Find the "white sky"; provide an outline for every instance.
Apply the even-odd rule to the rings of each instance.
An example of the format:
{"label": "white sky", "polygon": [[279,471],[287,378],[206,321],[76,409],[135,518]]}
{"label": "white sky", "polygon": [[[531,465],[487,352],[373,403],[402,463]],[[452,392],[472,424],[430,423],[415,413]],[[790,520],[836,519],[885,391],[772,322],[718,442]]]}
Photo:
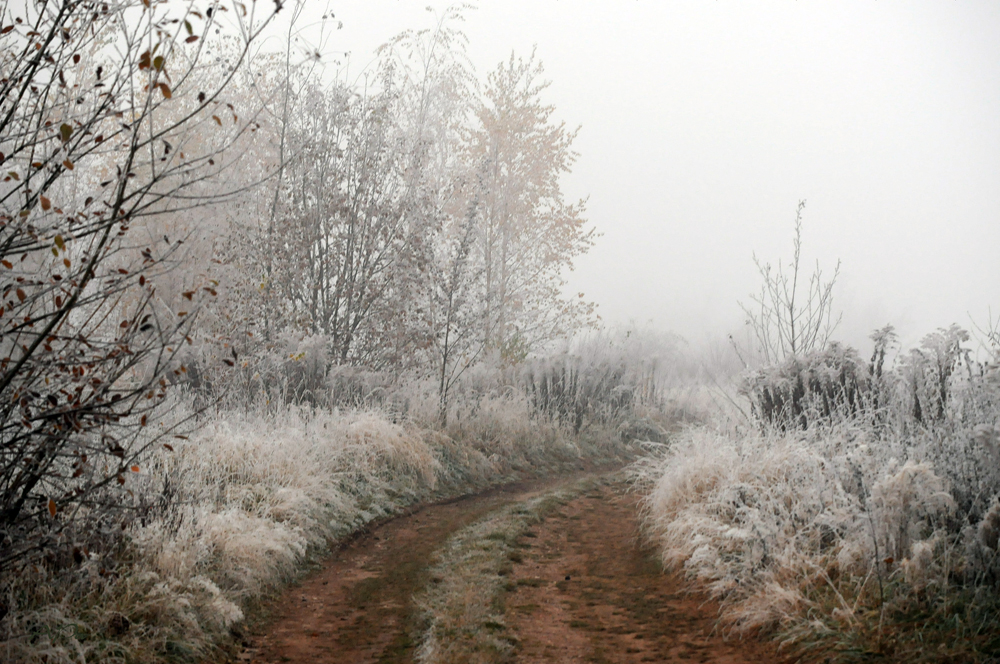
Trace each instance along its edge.
{"label": "white sky", "polygon": [[[737,303],[758,287],[752,253],[765,260],[789,259],[796,202],[805,198],[804,258],[831,271],[839,258],[842,264],[834,305],[845,314],[839,337],[866,349],[869,330],[892,322],[908,344],[939,326],[985,322],[989,308],[1000,315],[1000,2],[798,2],[602,0],[485,0],[464,22],[472,59],[481,78],[513,50],[526,56],[534,44],[552,83],[546,95],[558,118],[582,129],[575,146],[581,157],[564,185],[568,198],[589,197],[588,218],[603,237],[570,275],[569,292],[584,291],[607,322],[650,321],[696,342],[737,330],[743,320]],[[430,26],[425,0],[349,0],[328,5],[344,27],[325,41],[326,60],[342,57],[334,51],[350,51],[351,72],[361,71],[377,46],[404,29]],[[309,10],[318,19],[327,5],[310,0]]]}

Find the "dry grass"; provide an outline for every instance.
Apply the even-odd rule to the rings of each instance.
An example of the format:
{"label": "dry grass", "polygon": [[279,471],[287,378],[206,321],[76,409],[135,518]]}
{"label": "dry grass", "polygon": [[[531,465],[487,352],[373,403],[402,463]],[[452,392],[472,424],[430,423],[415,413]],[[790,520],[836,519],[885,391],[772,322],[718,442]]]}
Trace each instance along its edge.
{"label": "dry grass", "polygon": [[497,401],[442,432],[411,424],[397,424],[378,412],[315,412],[290,408],[268,417],[233,414],[218,416],[185,441],[177,441],[172,450],[160,449],[143,462],[143,472],[125,487],[145,509],[131,522],[113,550],[85,553],[77,562],[54,572],[39,565],[5,581],[1,601],[8,612],[0,624],[0,661],[41,663],[197,661],[230,643],[247,610],[296,576],[333,541],[417,501],[474,490],[512,477],[579,465],[581,457],[603,462],[628,452],[625,447],[579,443],[554,428],[527,424],[520,404]]}
{"label": "dry grass", "polygon": [[513,559],[518,555],[518,539],[534,524],[576,496],[594,487],[597,480],[584,479],[558,490],[503,508],[452,536],[438,554],[438,560],[430,572],[433,583],[416,598],[426,625],[421,635],[417,661],[428,664],[487,664],[512,660],[515,640],[508,632],[504,617],[503,599]]}
{"label": "dry grass", "polygon": [[[848,424],[783,434],[692,428],[656,461],[635,467],[636,478],[647,493],[645,520],[648,532],[660,545],[666,566],[682,570],[693,583],[723,600],[723,624],[734,631],[772,633],[797,648],[822,651],[840,662],[878,657],[891,661],[987,661],[1000,655],[1000,603],[997,598],[1000,558],[991,536],[996,508],[976,514],[962,498],[975,487],[958,485],[956,469],[966,465],[959,445],[943,449],[936,435],[883,436],[876,439],[864,426]],[[997,478],[967,478],[985,492]]]}

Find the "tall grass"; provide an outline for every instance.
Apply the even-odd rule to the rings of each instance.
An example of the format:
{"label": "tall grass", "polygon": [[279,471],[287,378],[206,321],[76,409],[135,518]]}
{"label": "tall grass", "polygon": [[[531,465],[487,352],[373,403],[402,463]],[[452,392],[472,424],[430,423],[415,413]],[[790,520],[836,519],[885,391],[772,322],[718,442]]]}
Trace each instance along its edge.
{"label": "tall grass", "polygon": [[636,468],[637,479],[646,487],[646,522],[650,535],[661,545],[664,562],[723,601],[723,622],[734,631],[772,633],[801,649],[822,649],[843,662],[879,656],[895,661],[983,661],[1000,656],[1000,561],[997,542],[1000,523],[1000,378],[995,364],[972,362],[960,329],[952,328],[928,336],[920,347],[901,355],[890,368],[877,351],[868,365],[851,350],[834,346],[749,375],[743,389],[758,416],[748,425],[692,428],[656,460]]}
{"label": "tall grass", "polygon": [[[582,462],[606,463],[631,457],[633,448],[614,437],[614,425],[577,434],[537,416],[520,391],[484,393],[474,400],[455,400],[456,415],[446,430],[432,428],[434,399],[427,399],[427,421],[421,419],[421,392],[411,387],[408,417],[389,411],[315,408],[310,404],[273,406],[268,415],[226,410],[208,418],[187,440],[176,440],[152,453],[121,489],[131,510],[126,518],[106,524],[105,547],[75,547],[73,560],[43,562],[4,577],[0,602],[0,660],[7,662],[153,662],[198,660],[231,642],[249,610],[298,574],[332,542],[414,502],[471,491],[506,479],[579,467]],[[183,419],[185,406],[179,405],[175,416]]]}

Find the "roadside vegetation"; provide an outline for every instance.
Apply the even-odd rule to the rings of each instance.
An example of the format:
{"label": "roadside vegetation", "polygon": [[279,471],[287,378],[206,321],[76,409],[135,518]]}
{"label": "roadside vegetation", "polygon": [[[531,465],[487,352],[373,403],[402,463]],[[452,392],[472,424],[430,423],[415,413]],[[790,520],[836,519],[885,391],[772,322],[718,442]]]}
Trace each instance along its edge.
{"label": "roadside vegetation", "polygon": [[[582,202],[565,202],[558,181],[573,166],[575,131],[553,117],[541,64],[533,54],[514,55],[480,78],[466,60],[461,7],[434,16],[430,28],[404,32],[380,48],[376,62],[356,81],[333,77],[292,45],[303,4],[69,0],[0,6],[0,160],[5,168],[0,194],[0,654],[4,662],[192,662],[220,653],[240,635],[245,617],[341,538],[419,501],[471,492],[508,480],[626,461],[639,453],[634,441],[665,436],[666,410],[687,407],[672,360],[683,355],[680,341],[643,331],[597,332],[591,303],[562,293],[563,273],[594,242]],[[290,19],[283,52],[258,48],[277,14]]]}
{"label": "roadside vegetation", "polygon": [[682,570],[695,586],[722,600],[724,628],[736,634],[772,634],[791,650],[839,661],[993,661],[1000,653],[1000,530],[1000,341],[996,329],[978,330],[978,350],[967,332],[956,325],[928,334],[917,348],[899,349],[891,326],[874,332],[871,359],[863,359],[856,350],[831,341],[830,282],[822,282],[819,269],[808,282],[799,271],[802,208],[800,204],[793,261],[783,270],[759,264],[764,285],[748,312],[752,343],[735,349],[741,357],[755,359],[738,380],[740,396],[726,418],[720,413],[710,425],[689,428],[656,458],[637,467],[637,479],[647,492],[644,521],[668,568]]}
{"label": "roadside vegetation", "polygon": [[[801,204],[792,262],[785,268],[758,263],[764,286],[745,309],[753,334],[720,367],[742,359],[747,370],[736,395],[675,337],[636,327],[601,331],[594,307],[582,293],[565,294],[565,272],[597,241],[583,202],[566,200],[559,182],[574,167],[576,133],[546,100],[548,83],[536,53],[513,54],[484,75],[472,69],[461,27],[465,5],[431,15],[429,26],[391,37],[356,79],[327,67],[295,28],[305,3],[137,0],[0,3],[0,573],[0,660],[25,663],[201,662],[240,638],[246,617],[343,538],[414,503],[470,492],[513,479],[623,462],[655,450],[637,469],[648,492],[646,523],[670,564],[723,600],[727,625],[738,631],[774,633],[796,648],[829,650],[841,657],[976,660],[997,656],[1000,510],[1000,337],[995,327],[981,332],[985,352],[975,356],[967,333],[955,326],[928,335],[919,348],[899,350],[889,327],[875,333],[871,360],[833,341],[832,278],[800,279]],[[467,564],[491,570],[512,554],[516,533],[552,506],[546,499],[465,532],[442,553],[441,570]],[[429,623],[423,653],[442,653],[446,633],[460,633],[465,609],[490,621],[493,586],[460,608],[445,584],[424,597]],[[672,441],[676,423],[697,424],[714,404],[745,417],[692,428]],[[478,562],[461,554],[475,541],[493,542]],[[277,17],[285,20],[284,47],[274,51]]]}

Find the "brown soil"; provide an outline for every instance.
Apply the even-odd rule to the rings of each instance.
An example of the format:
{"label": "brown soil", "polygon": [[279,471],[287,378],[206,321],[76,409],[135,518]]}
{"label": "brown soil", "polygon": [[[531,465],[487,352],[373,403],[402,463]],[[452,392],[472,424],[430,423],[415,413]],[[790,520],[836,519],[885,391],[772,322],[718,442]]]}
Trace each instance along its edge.
{"label": "brown soil", "polygon": [[413,640],[417,625],[412,596],[430,580],[427,571],[433,552],[453,533],[505,505],[528,499],[565,481],[565,477],[510,484],[476,495],[424,506],[373,528],[334,553],[319,571],[288,590],[269,612],[274,619],[237,658],[241,661],[262,664],[409,662],[416,644]]}
{"label": "brown soil", "polygon": [[518,638],[517,661],[526,663],[547,662],[596,662],[614,664],[637,662],[706,662],[736,664],[784,661],[772,646],[751,640],[725,639],[716,627],[718,606],[704,597],[683,592],[684,584],[676,575],[664,574],[653,550],[639,542],[635,497],[604,486],[571,502],[527,534],[522,563],[514,567],[513,578],[517,589],[507,596],[508,625]]}
{"label": "brown soil", "polygon": [[[715,628],[717,605],[683,592],[680,579],[663,574],[651,550],[638,544],[634,498],[602,487],[570,502],[524,537],[506,601],[509,625],[517,641],[517,662],[713,662],[731,664],[783,661],[767,644],[724,638]],[[238,658],[259,664],[298,663],[412,662],[416,614],[411,598],[428,580],[426,570],[434,551],[452,533],[506,504],[527,499],[559,484],[553,481],[514,484],[476,496],[428,506],[374,528],[335,554],[322,570],[287,591],[271,612],[276,618]]]}

